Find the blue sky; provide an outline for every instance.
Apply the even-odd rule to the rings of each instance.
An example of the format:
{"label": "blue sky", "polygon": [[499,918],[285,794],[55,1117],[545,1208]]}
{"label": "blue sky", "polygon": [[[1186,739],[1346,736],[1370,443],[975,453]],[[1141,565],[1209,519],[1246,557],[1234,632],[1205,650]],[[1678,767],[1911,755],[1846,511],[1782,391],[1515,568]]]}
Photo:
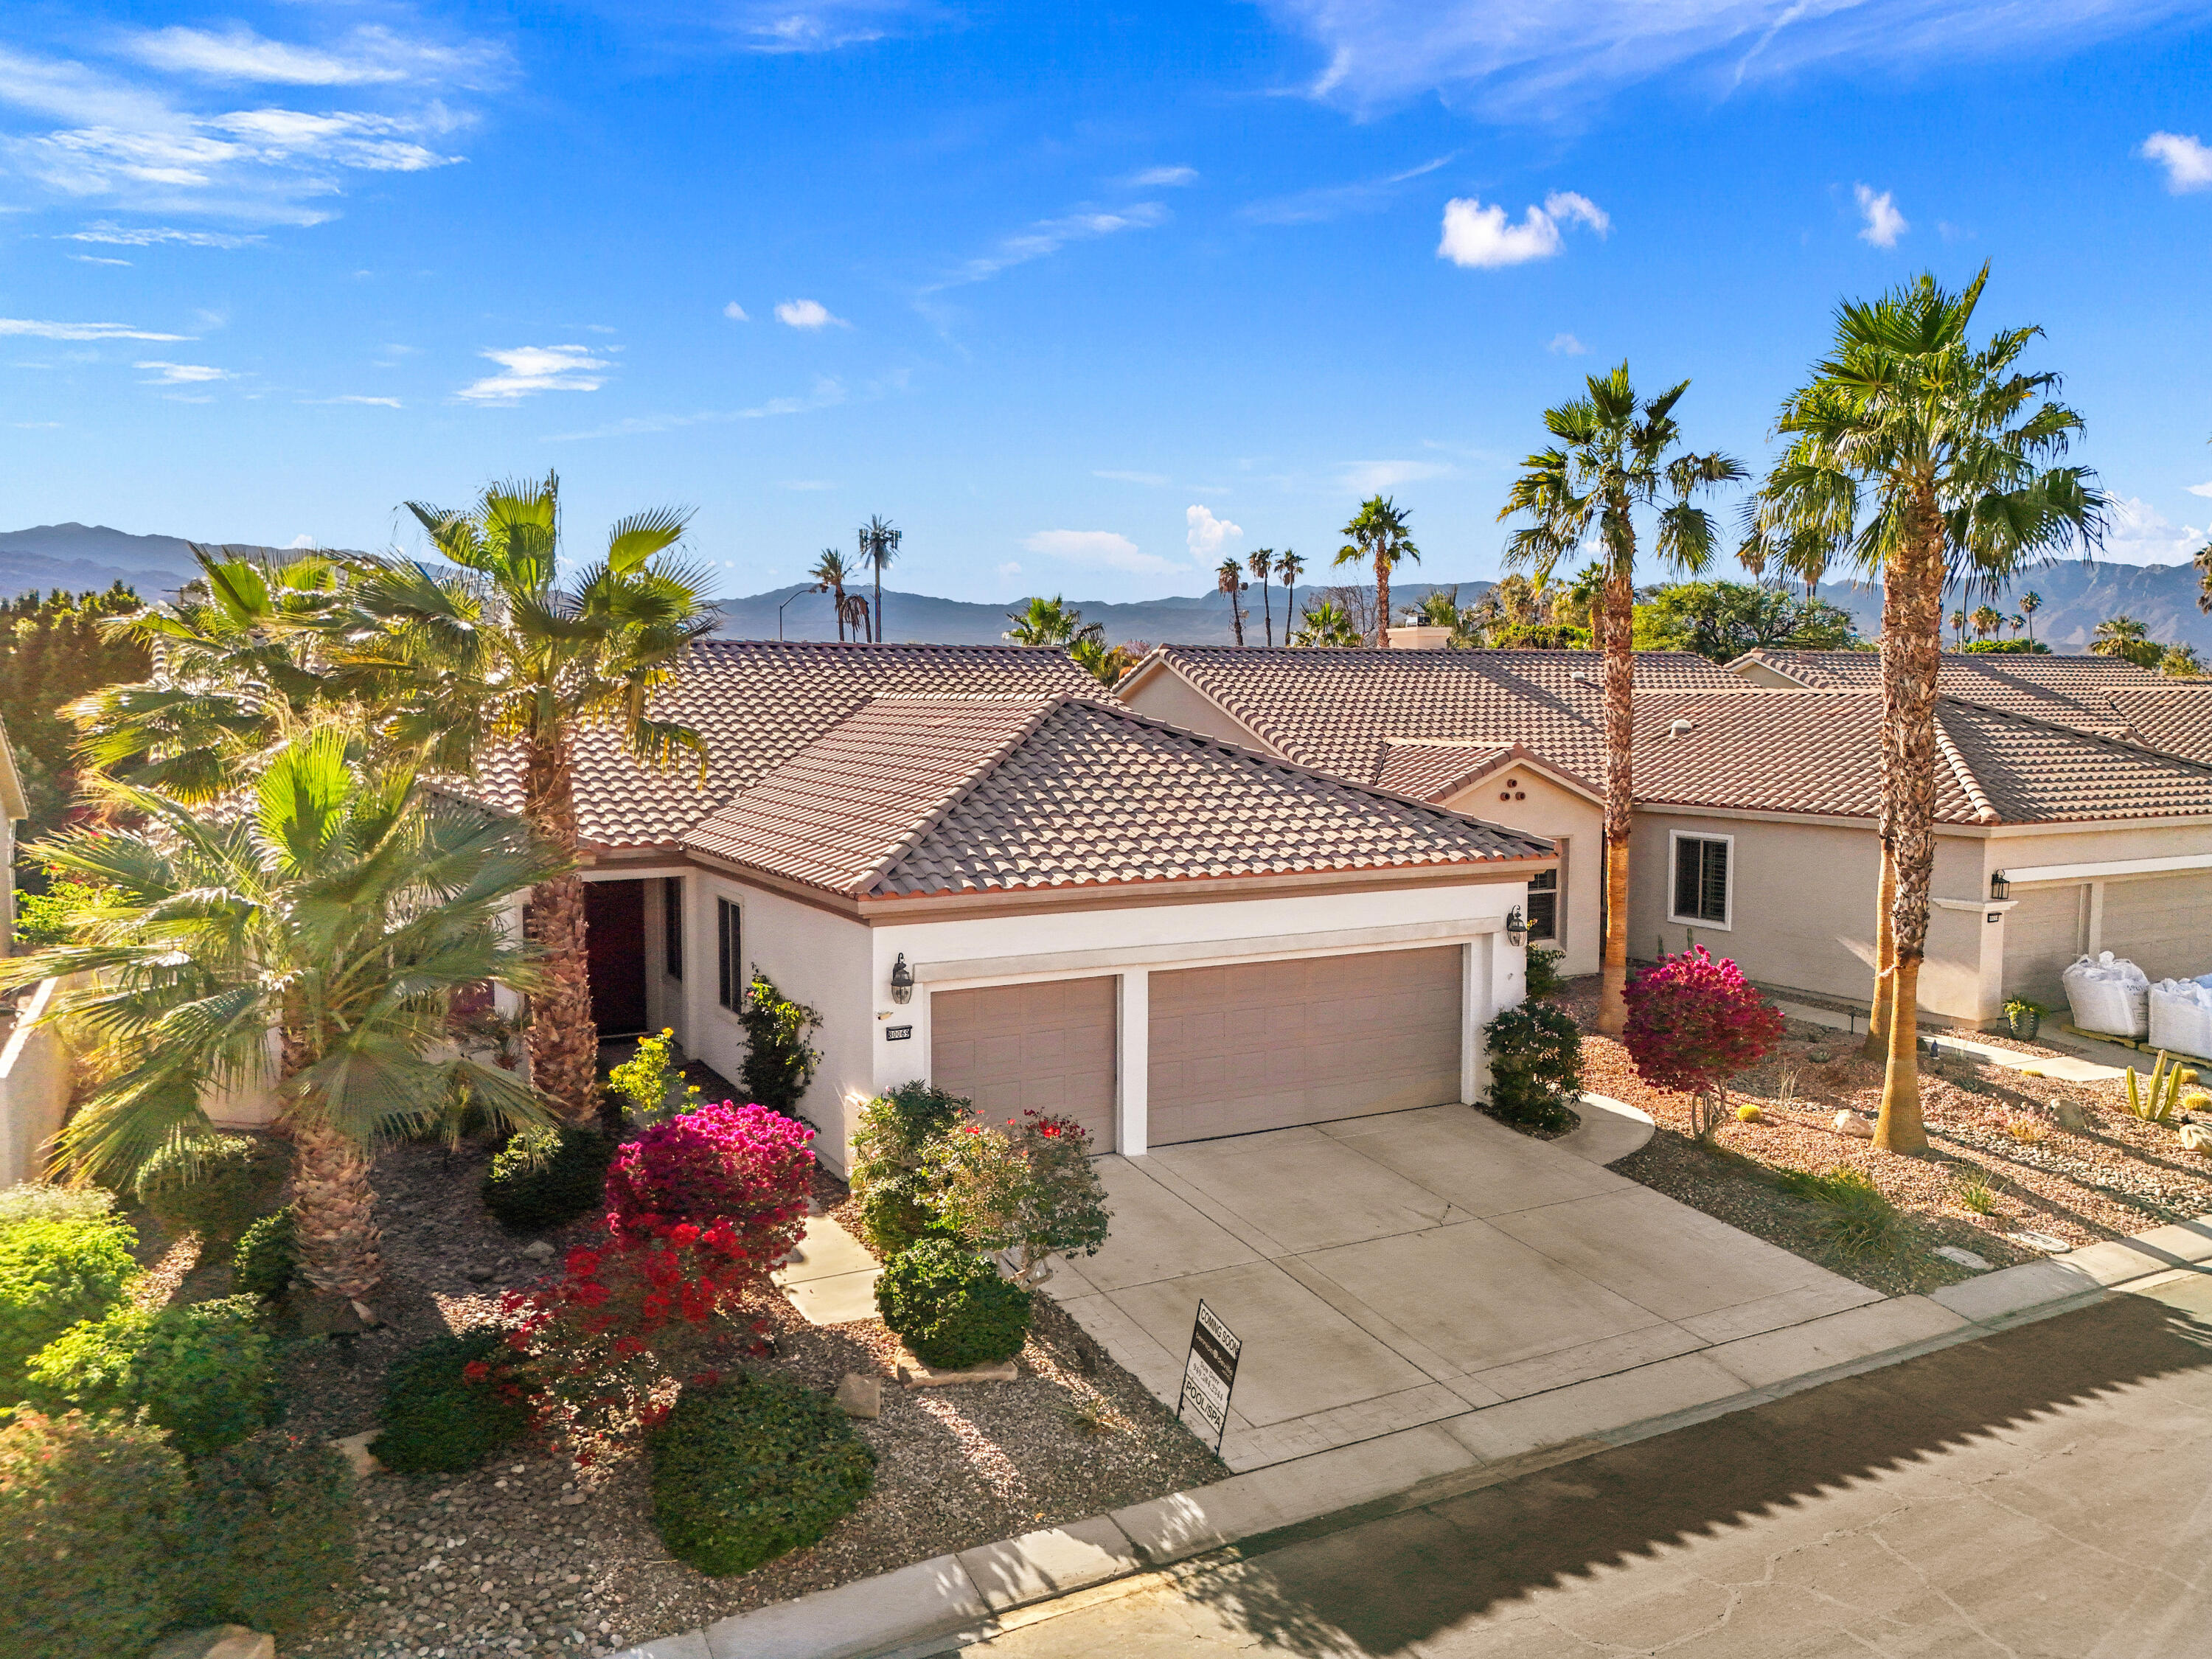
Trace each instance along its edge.
{"label": "blue sky", "polygon": [[872,512],[907,531],[898,585],[984,600],[1038,591],[1113,599],[1203,590],[1222,552],[1293,545],[1322,567],[1358,497],[1381,488],[1411,508],[1428,579],[1493,575],[1511,463],[1540,440],[1540,410],[1624,356],[1647,387],[1692,380],[1680,411],[1692,441],[1761,461],[1774,406],[1820,346],[1832,305],[1929,269],[1954,284],[1993,261],[1984,321],[2043,325],[2036,364],[2061,370],[2089,426],[2085,456],[2122,504],[2109,558],[2177,562],[2212,526],[2212,5],[2102,0],[1263,0],[1262,4],[608,0],[505,8],[311,0],[220,9],[11,2],[0,19],[0,527],[72,519],[207,538],[410,545],[395,509],[409,497],[459,504],[489,477],[559,469],[580,549],[616,515],[661,501],[696,506],[695,549],[732,593],[786,582]]}

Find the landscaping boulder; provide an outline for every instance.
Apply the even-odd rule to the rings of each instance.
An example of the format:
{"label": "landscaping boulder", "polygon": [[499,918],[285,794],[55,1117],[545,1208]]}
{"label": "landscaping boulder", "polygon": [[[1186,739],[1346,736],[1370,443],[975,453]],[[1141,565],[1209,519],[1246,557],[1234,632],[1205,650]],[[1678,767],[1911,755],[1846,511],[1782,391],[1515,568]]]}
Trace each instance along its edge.
{"label": "landscaping boulder", "polygon": [[274,1636],[239,1625],[228,1624],[173,1635],[161,1639],[154,1649],[149,1659],[275,1659]]}
{"label": "landscaping boulder", "polygon": [[836,1392],[836,1402],[848,1416],[859,1419],[873,1419],[880,1417],[882,1407],[882,1391],[880,1379],[847,1372]]}

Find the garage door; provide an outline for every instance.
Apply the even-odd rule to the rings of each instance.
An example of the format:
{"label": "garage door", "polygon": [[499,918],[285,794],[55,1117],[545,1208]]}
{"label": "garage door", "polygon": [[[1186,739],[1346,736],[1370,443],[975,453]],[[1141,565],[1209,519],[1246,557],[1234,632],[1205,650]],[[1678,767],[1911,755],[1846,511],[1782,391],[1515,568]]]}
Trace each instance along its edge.
{"label": "garage door", "polygon": [[1152,973],[1150,976],[1149,1139],[1156,1146],[1457,1101],[1460,1092],[1461,946],[1449,946]]}
{"label": "garage door", "polygon": [[2025,998],[2051,1008],[2063,1009],[2066,1003],[2059,975],[2081,953],[2084,888],[2075,884],[2059,887],[2020,890],[2014,908],[2005,915],[2004,995]]}
{"label": "garage door", "polygon": [[1116,980],[1103,977],[933,993],[930,1003],[933,1082],[953,1094],[969,1097],[986,1121],[1001,1121],[1030,1109],[1072,1116],[1089,1132],[1095,1150],[1108,1152],[1116,1146]]}
{"label": "garage door", "polygon": [[2100,946],[2136,962],[2154,981],[2172,977],[2193,977],[2212,970],[2212,874],[2195,872],[2187,875],[2108,882],[2105,889]]}

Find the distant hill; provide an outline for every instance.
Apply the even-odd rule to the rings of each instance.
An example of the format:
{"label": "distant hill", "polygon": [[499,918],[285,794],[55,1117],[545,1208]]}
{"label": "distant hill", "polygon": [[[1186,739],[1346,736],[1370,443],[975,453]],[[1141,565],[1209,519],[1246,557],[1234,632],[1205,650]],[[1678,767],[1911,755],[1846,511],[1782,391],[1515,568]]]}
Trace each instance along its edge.
{"label": "distant hill", "polygon": [[[2064,561],[2031,573],[2007,586],[2003,597],[1988,601],[2006,616],[2019,614],[2019,594],[2035,591],[2043,601],[2032,619],[2033,636],[2062,654],[2086,652],[2096,624],[2111,616],[2125,612],[2145,623],[2152,641],[2191,645],[2212,657],[2212,615],[2198,610],[2199,577],[2192,565],[2142,566]],[[1881,599],[1881,588],[1824,583],[1820,597],[1851,611],[1869,640],[1878,634]],[[1947,619],[1954,609],[1973,610],[1982,599],[1962,600],[1954,590],[1945,599],[1946,638],[1951,637]]]}
{"label": "distant hill", "polygon": [[[104,589],[120,579],[145,598],[165,597],[195,571],[188,541],[173,536],[131,534],[105,526],[70,522],[0,533],[0,595],[10,596],[27,591]],[[236,544],[243,550],[273,551],[267,548]]]}

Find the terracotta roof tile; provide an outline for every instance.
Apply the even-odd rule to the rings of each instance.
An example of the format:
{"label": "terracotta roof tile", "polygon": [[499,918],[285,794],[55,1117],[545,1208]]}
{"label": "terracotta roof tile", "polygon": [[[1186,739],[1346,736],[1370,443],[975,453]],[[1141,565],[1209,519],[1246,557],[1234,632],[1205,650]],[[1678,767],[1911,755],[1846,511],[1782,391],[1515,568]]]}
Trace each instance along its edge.
{"label": "terracotta roof tile", "polygon": [[2105,696],[2134,740],[2148,747],[2203,762],[2212,762],[2212,682],[2182,683],[2148,687],[2114,688]]}
{"label": "terracotta roof tile", "polygon": [[1394,738],[1387,741],[1375,786],[1415,800],[1434,801],[1455,793],[1505,759],[1528,752],[1520,745],[1508,743],[1471,743]]}

